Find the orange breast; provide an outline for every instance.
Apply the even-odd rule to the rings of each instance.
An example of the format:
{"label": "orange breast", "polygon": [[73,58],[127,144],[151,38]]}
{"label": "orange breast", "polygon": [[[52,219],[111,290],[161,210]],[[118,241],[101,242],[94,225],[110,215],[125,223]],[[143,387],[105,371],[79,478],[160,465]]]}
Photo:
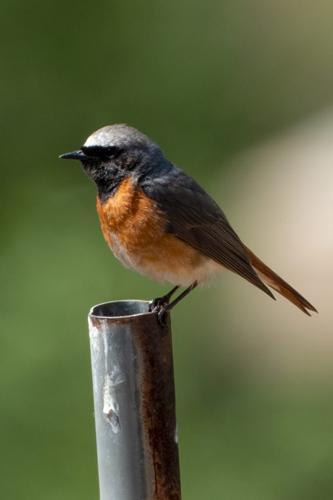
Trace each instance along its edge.
{"label": "orange breast", "polygon": [[142,190],[134,186],[132,179],[128,177],[121,184],[114,195],[103,203],[97,197],[97,211],[100,219],[101,227],[104,237],[116,256],[123,264],[159,281],[166,281],[177,284],[186,285],[201,277],[193,275],[208,261],[203,255],[188,245],[172,235],[165,232],[167,222],[164,215],[157,208],[152,200],[146,196]]}

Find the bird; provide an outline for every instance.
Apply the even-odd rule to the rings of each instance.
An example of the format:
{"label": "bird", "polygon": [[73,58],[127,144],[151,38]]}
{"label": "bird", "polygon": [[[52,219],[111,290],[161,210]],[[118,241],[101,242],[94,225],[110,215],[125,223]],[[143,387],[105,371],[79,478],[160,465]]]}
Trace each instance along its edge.
{"label": "bird", "polygon": [[[103,235],[116,258],[125,266],[159,282],[172,284],[173,288],[166,294],[151,301],[150,310],[156,314],[162,324],[168,312],[196,287],[208,281],[214,274],[223,269],[236,273],[275,300],[271,288],[287,299],[307,315],[317,311],[313,305],[254,254],[242,241],[233,229],[223,211],[210,195],[190,176],[166,158],[159,145],[139,130],[125,124],[113,124],[101,128],[92,133],[78,150],[60,155],[61,159],[80,161],[87,176],[96,184],[97,190],[96,206]],[[171,300],[180,287],[185,288],[177,297]]]}

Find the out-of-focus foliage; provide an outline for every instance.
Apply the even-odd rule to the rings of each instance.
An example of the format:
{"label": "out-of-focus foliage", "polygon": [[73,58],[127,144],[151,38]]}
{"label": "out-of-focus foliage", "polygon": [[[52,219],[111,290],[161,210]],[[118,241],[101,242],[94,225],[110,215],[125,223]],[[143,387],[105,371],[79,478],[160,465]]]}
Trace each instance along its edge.
{"label": "out-of-focus foliage", "polygon": [[[1,16],[1,64],[0,97],[2,122],[1,133],[1,315],[0,358],[1,498],[12,500],[97,499],[96,460],[86,316],[90,305],[110,299],[153,297],[165,289],[126,270],[114,260],[101,237],[94,208],[94,189],[75,163],[57,161],[58,154],[78,147],[92,130],[111,122],[126,122],[146,132],[161,144],[168,156],[191,173],[222,202],[218,182],[223,179],[223,193],[227,193],[229,212],[234,198],[241,203],[230,161],[233,156],[330,103],[333,96],[333,69],[331,61],[333,7],[324,1],[278,2],[236,0],[199,2],[150,0],[145,2],[101,1],[96,3],[23,1],[3,1]],[[240,354],[233,341],[233,329],[242,306],[236,292],[228,296],[228,286],[235,278],[227,277],[221,286],[194,292],[174,313],[174,341],[181,451],[183,493],[184,499],[273,500],[321,500],[333,498],[332,387],[314,378],[291,379],[258,377],[252,352]],[[227,307],[226,321],[220,312]],[[239,281],[237,291],[246,285]],[[227,192],[228,181],[234,190]],[[268,299],[262,296],[263,308]]]}

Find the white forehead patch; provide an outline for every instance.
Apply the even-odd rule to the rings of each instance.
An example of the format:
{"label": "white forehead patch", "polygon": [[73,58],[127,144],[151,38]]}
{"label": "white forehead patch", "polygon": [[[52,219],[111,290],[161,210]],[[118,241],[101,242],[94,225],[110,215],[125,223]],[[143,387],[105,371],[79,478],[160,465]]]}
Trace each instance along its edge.
{"label": "white forehead patch", "polygon": [[90,135],[84,144],[84,146],[89,147],[98,146],[102,147],[119,146],[126,147],[143,145],[154,146],[151,140],[139,131],[133,128],[123,124],[116,124],[114,125],[106,126],[96,131]]}
{"label": "white forehead patch", "polygon": [[95,146],[99,146],[106,147],[111,145],[112,143],[112,133],[110,133],[110,127],[102,127],[104,128],[98,130],[92,134],[88,137],[84,144],[84,146],[88,147]]}

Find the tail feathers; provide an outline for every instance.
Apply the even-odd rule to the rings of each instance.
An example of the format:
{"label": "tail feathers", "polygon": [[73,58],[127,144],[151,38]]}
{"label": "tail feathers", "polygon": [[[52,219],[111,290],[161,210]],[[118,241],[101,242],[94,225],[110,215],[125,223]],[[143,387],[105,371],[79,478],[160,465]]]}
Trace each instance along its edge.
{"label": "tail feathers", "polygon": [[295,305],[306,314],[311,317],[310,311],[317,312],[314,306],[310,303],[299,293],[267,266],[250,250],[246,248],[247,253],[251,264],[258,274],[261,279],[268,285],[279,293]]}

